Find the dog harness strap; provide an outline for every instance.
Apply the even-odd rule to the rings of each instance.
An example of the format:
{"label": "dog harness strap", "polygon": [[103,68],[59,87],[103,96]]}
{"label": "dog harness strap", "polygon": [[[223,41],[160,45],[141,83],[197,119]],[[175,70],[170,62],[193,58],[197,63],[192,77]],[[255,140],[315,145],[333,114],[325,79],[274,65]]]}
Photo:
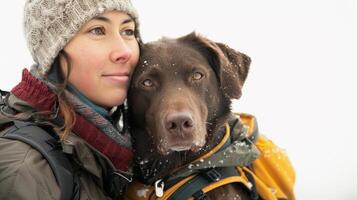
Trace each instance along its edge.
{"label": "dog harness strap", "polygon": [[[254,200],[261,200],[261,199],[258,194],[256,186],[254,177],[248,172],[245,169],[245,174],[248,179],[252,185],[250,196],[251,199]],[[246,167],[251,170],[252,171],[253,171],[251,167],[249,166]],[[244,168],[243,169],[244,171]]]}
{"label": "dog harness strap", "polygon": [[168,199],[171,200],[185,200],[192,196],[195,193],[200,190],[205,186],[209,184],[209,182],[207,179],[203,178],[200,176],[195,176],[195,177],[187,182],[174,192]]}
{"label": "dog harness strap", "polygon": [[207,193],[205,193],[201,190],[198,191],[192,195],[194,199],[195,200],[210,200],[210,198],[205,194]]}
{"label": "dog harness strap", "polygon": [[[199,192],[201,190],[206,193],[211,190],[220,186],[234,182],[238,182],[244,184],[244,180],[241,176],[240,172],[234,167],[226,167],[222,168],[213,168],[206,170],[202,171],[196,176],[187,182],[178,189],[168,198],[171,200],[180,200],[187,199],[197,193],[198,196]],[[237,178],[231,178],[235,176]],[[214,185],[213,187],[210,185]]]}

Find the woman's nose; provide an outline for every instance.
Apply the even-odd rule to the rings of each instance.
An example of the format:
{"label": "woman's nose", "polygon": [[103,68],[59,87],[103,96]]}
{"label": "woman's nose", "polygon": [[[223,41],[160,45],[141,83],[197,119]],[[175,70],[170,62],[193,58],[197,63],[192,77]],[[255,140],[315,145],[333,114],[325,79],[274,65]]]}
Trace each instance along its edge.
{"label": "woman's nose", "polygon": [[120,43],[116,43],[116,44],[115,48],[114,46],[110,54],[110,58],[112,62],[116,63],[120,63],[122,64],[128,62],[131,56],[131,52],[129,47],[122,41]]}

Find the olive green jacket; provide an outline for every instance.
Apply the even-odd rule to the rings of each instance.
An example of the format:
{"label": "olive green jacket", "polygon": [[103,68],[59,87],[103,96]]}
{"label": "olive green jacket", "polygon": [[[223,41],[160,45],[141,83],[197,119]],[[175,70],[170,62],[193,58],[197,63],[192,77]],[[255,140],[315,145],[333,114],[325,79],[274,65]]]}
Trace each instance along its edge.
{"label": "olive green jacket", "polygon": [[[0,199],[3,200],[27,199],[32,200],[56,200],[60,198],[61,191],[50,166],[46,159],[36,150],[30,146],[20,141],[2,138],[1,137],[4,131],[0,132]],[[111,176],[110,172],[116,171],[109,159],[99,152],[96,149],[74,134],[70,134],[66,143],[68,148],[72,150],[71,154],[76,167],[78,168],[77,172],[80,182],[80,199],[94,199],[96,200],[111,199],[104,189],[104,177]],[[30,111],[32,109],[28,104],[13,96],[8,97],[8,105],[14,109],[21,112]],[[5,117],[0,115],[0,123],[5,121]]]}

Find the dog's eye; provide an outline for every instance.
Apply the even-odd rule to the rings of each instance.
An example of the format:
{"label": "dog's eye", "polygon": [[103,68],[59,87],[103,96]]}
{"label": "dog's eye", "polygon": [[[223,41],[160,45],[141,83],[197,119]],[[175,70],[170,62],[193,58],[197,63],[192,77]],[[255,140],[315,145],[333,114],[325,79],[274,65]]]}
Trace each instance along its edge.
{"label": "dog's eye", "polygon": [[194,80],[198,80],[202,79],[204,75],[200,72],[194,72],[192,76],[193,81]]}
{"label": "dog's eye", "polygon": [[153,86],[153,82],[149,79],[145,79],[142,83],[145,87],[152,87]]}

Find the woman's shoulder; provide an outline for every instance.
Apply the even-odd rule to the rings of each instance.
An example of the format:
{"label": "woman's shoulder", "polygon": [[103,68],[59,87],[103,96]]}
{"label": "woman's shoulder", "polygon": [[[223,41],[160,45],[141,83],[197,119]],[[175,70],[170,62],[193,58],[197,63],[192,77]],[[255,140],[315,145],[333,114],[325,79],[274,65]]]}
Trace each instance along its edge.
{"label": "woman's shoulder", "polygon": [[0,179],[0,199],[34,199],[41,198],[36,195],[38,194],[42,194],[50,199],[59,199],[60,191],[53,173],[46,159],[36,150],[26,143],[20,141],[0,137]]}
{"label": "woman's shoulder", "polygon": [[[0,137],[0,147],[1,151],[0,152],[0,157],[3,159],[0,159],[0,169],[5,165],[12,165],[19,166],[19,164],[23,163],[25,159],[30,159],[35,157],[31,155],[30,157],[29,152],[34,149],[29,145],[25,143],[18,140],[16,140],[5,138]],[[35,154],[33,155],[39,154],[39,152],[31,152],[31,154]]]}

